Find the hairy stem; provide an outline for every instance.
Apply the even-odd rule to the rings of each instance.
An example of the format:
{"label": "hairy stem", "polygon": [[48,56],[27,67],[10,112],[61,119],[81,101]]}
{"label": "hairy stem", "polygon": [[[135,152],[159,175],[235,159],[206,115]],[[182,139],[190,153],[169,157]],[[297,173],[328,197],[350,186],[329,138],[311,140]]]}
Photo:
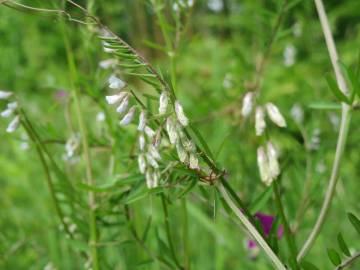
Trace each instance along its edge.
{"label": "hairy stem", "polygon": [[[348,135],[351,113],[349,105],[342,103],[341,123],[337,143],[334,161],[329,182],[321,210],[314,227],[298,255],[297,260],[300,261],[307,253],[311,248],[320,232],[328,214],[334,194],[339,175],[340,166]],[[316,7],[319,17],[331,61],[336,77],[339,88],[346,94],[348,92],[345,80],[340,70],[338,62],[338,56],[335,44],[331,32],[329,24],[322,0],[315,0]]]}

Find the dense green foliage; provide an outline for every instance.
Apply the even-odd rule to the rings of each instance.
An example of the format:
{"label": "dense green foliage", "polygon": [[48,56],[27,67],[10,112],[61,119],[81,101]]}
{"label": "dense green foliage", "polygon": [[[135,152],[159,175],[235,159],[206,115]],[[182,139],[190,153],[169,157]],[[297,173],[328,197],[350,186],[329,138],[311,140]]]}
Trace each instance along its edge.
{"label": "dense green foliage", "polygon": [[[60,204],[70,226],[76,223],[75,238],[69,238],[61,227],[47,184],[45,172],[35,145],[28,137],[23,126],[11,135],[5,132],[9,120],[0,118],[0,207],[0,269],[44,269],[51,264],[55,269],[84,269],[89,252],[88,191],[96,193],[96,221],[98,232],[98,250],[101,269],[176,269],[177,264],[193,269],[271,269],[272,265],[262,251],[253,259],[247,246],[248,236],[238,221],[225,205],[215,185],[209,185],[195,173],[184,166],[177,166],[162,187],[152,190],[146,188],[144,177],[138,173],[136,152],[136,124],[119,128],[116,112],[104,102],[109,92],[107,81],[112,71],[99,68],[99,62],[110,57],[103,49],[95,25],[72,22],[56,13],[20,10],[0,5],[0,90],[13,90],[44,146],[51,154],[45,156]],[[194,128],[200,133],[206,144],[189,128],[190,134],[206,155],[210,156],[207,146],[212,153],[214,162],[252,214],[259,212],[280,217],[272,189],[261,182],[257,164],[257,148],[270,139],[280,150],[281,175],[277,180],[285,213],[299,251],[308,236],[319,214],[333,164],[340,119],[340,101],[327,84],[326,75],[334,76],[313,1],[290,1],[281,14],[284,1],[223,0],[224,7],[218,11],[211,10],[206,0],[195,1],[194,7],[182,9],[180,19],[172,9],[172,1],[168,1],[160,12],[166,22],[160,20],[148,0],[109,1],[84,0],[76,2],[85,7],[105,25],[144,56],[174,90]],[[317,240],[305,259],[321,269],[332,269],[332,263],[340,258],[337,254],[360,250],[360,237],[353,224],[356,217],[348,221],[348,211],[359,217],[360,133],[360,117],[357,104],[353,110],[348,138],[341,164],[340,176],[328,218]],[[342,63],[350,70],[357,71],[360,39],[360,1],[324,1]],[[286,119],[287,127],[282,129],[268,121],[266,136],[255,137],[254,117],[245,118],[241,116],[242,101],[245,93],[253,88],[258,75],[256,66],[267,56],[266,64],[260,77],[258,103],[274,102]],[[83,146],[78,146],[74,159],[64,160],[65,145],[69,138],[80,131],[74,95],[79,95],[82,114],[86,127],[92,160],[93,187],[84,183],[86,176],[86,163],[83,158]],[[121,77],[152,113],[157,114],[157,91],[137,76],[130,76],[124,67]],[[278,240],[278,255],[287,266],[291,254],[284,236]],[[61,1],[38,1],[19,1],[39,8],[62,9]],[[75,18],[90,22],[79,9],[68,3],[65,8]],[[303,109],[304,117],[300,122],[293,118],[294,107]],[[177,160],[176,151],[166,151],[162,159]],[[175,46],[174,51],[168,46],[164,32]],[[177,17],[181,22],[181,33],[177,35]],[[272,229],[272,241],[276,241],[276,229]],[[105,121],[99,121],[100,113],[104,113]],[[0,101],[1,111],[7,103]],[[280,24],[274,36],[280,15]]]}

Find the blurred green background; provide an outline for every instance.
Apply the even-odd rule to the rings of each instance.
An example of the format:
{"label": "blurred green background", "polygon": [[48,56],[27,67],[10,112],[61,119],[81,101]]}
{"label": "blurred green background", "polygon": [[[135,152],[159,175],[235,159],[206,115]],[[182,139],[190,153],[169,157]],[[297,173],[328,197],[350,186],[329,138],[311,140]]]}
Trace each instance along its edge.
{"label": "blurred green background", "polygon": [[[243,121],[240,116],[241,98],[246,91],[246,85],[253,79],[256,62],[266,49],[282,1],[224,0],[196,1],[192,11],[183,12],[189,17],[187,30],[181,38],[176,57],[177,93],[189,117],[202,133],[213,152],[218,153],[217,162],[228,171],[229,180],[247,205],[266,189],[259,179],[256,161],[256,148],[261,142],[255,135],[253,119]],[[313,1],[291,1],[289,5],[263,77],[259,103],[271,101],[276,103],[288,122],[287,130],[269,126],[271,138],[281,148],[283,200],[292,228],[296,231],[297,246],[301,246],[313,227],[320,208],[332,166],[340,117],[340,110],[321,110],[313,108],[321,102],[336,102],[323,77],[332,70]],[[45,14],[22,12],[0,5],[0,89],[14,91],[30,117],[38,126],[44,137],[60,142],[49,146],[64,170],[68,172],[74,183],[83,177],[82,170],[62,160],[65,142],[71,133],[68,120],[68,94],[71,87],[61,20]],[[28,141],[22,129],[10,135],[5,132],[7,119],[0,119],[0,191],[0,269],[85,269],[85,261],[79,254],[86,244],[67,239],[59,228],[59,223],[51,203],[42,168],[34,148]],[[192,269],[268,269],[272,267],[261,252],[252,260],[246,246],[247,237],[236,222],[232,221],[217,204],[212,187],[200,189],[196,187],[186,196],[189,227],[189,248]],[[360,250],[359,237],[346,219],[346,212],[360,213],[359,194],[360,157],[359,153],[360,117],[357,110],[353,116],[339,181],[329,218],[318,240],[306,259],[313,262],[321,269],[332,269],[326,254],[327,247],[336,247],[336,234],[341,231],[352,249]],[[76,1],[88,8],[115,32],[166,73],[169,67],[166,54],[153,48],[150,43],[163,44],[161,32],[147,0],[112,0],[102,1]],[[86,90],[82,98],[83,108],[92,143],[101,145],[109,143],[104,122],[96,121],[96,116],[105,109],[93,101],[105,95],[108,72],[99,68],[99,62],[107,58],[91,26],[85,26],[66,21],[65,28],[76,59],[81,86]],[[347,66],[355,66],[358,60],[360,39],[360,1],[340,1],[332,0],[325,3],[341,59]],[[120,214],[113,226],[108,225],[108,237],[117,243],[100,247],[104,269],[163,269],[158,262],[149,262],[146,253],[134,243],[124,218]],[[148,217],[152,215],[152,228],[149,233],[149,246],[159,253],[155,235],[164,233],[159,198],[148,196],[130,206],[136,210],[136,226],[141,232],[146,226]],[[169,208],[175,246],[181,259],[183,242],[181,227],[183,220],[180,200],[173,200]],[[116,173],[126,173],[137,166],[124,161],[121,149],[130,143],[133,138],[131,132],[121,131],[121,140],[116,151]],[[94,170],[98,184],[110,181],[107,177],[107,153],[100,150],[94,153]],[[61,4],[56,1],[22,1],[22,3],[39,7],[54,8]],[[295,122],[291,113],[296,103],[304,112],[304,118],[300,125]],[[275,214],[274,202],[270,199],[260,210],[268,214]],[[287,249],[285,239],[279,241],[281,256]],[[143,85],[136,82],[131,82],[141,93]],[[311,180],[305,191],[304,184],[307,178]],[[304,146],[304,133],[308,143],[308,150]],[[304,191],[308,197],[303,203]]]}

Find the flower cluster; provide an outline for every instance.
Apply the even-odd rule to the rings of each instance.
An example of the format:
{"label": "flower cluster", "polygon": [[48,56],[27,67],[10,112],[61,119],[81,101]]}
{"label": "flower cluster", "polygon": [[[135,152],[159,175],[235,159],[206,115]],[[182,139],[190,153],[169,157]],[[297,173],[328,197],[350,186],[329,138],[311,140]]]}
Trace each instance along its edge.
{"label": "flower cluster", "polygon": [[18,113],[18,102],[16,101],[9,102],[8,100],[12,97],[12,93],[8,91],[4,91],[0,90],[0,100],[4,100],[8,101],[7,106],[6,104],[6,109],[0,113],[1,117],[6,118],[13,117],[6,129],[6,132],[11,133],[12,133],[17,130],[20,124],[20,117]]}
{"label": "flower cluster", "polygon": [[[260,146],[257,150],[257,161],[259,169],[261,179],[267,186],[271,185],[272,181],[278,177],[280,173],[277,150],[272,143],[268,141],[265,146]],[[284,128],[287,124],[285,119],[276,105],[270,102],[263,105],[257,105],[255,109],[255,131],[257,136],[262,136],[264,133],[267,125],[266,122],[266,115],[275,124],[280,127]],[[244,118],[249,117],[253,110],[254,106],[254,92],[247,92],[243,99],[242,114]]]}

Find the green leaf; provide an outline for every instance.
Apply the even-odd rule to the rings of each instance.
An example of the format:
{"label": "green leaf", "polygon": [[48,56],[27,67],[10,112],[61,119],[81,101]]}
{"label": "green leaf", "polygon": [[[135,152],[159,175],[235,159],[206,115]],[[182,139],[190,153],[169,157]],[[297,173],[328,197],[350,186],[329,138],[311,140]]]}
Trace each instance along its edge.
{"label": "green leaf", "polygon": [[337,238],[338,242],[338,244],[340,248],[345,255],[349,257],[351,256],[351,254],[347,245],[341,233],[339,233]]}
{"label": "green leaf", "polygon": [[319,268],[313,264],[307,261],[302,261],[301,263],[301,267],[305,270],[319,270]]}
{"label": "green leaf", "polygon": [[263,208],[263,207],[268,201],[271,197],[272,193],[272,189],[273,188],[269,187],[258,196],[254,201],[249,208],[249,212],[253,215],[257,212]]}
{"label": "green leaf", "polygon": [[338,87],[336,82],[334,78],[329,75],[327,75],[326,78],[328,85],[330,89],[338,100],[342,102],[344,102],[348,104],[351,102],[349,100],[345,95]]}
{"label": "green leaf", "polygon": [[359,234],[360,234],[360,221],[354,214],[350,213],[348,213],[348,218],[352,224]]}
{"label": "green leaf", "polygon": [[337,251],[333,249],[329,249],[327,250],[328,256],[329,258],[332,263],[336,266],[340,264],[341,264],[341,260],[340,256],[337,252]]}
{"label": "green leaf", "polygon": [[197,182],[197,180],[195,177],[182,192],[176,197],[181,198],[184,196],[194,188]]}
{"label": "green leaf", "polygon": [[143,233],[142,240],[143,242],[147,242],[146,241],[148,234],[149,231],[151,226],[152,221],[152,217],[150,216],[147,221],[145,229]]}
{"label": "green leaf", "polygon": [[341,109],[341,105],[337,103],[329,102],[316,101],[308,104],[308,107],[312,109],[321,110],[339,110]]}

